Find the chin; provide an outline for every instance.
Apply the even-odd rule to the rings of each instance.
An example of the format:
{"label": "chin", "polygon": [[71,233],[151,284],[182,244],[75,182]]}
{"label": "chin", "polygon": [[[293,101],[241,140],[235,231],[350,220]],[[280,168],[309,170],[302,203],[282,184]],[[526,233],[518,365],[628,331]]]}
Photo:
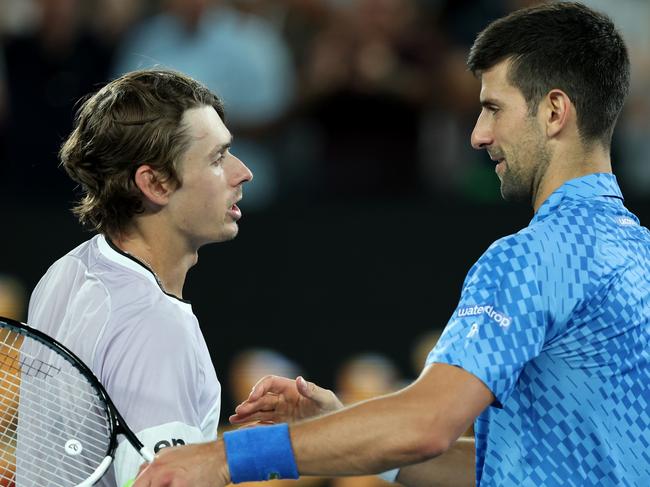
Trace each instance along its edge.
{"label": "chin", "polygon": [[518,203],[523,202],[530,203],[532,197],[524,191],[517,191],[517,188],[504,188],[502,184],[501,190],[501,194],[503,199],[508,202],[513,202]]}
{"label": "chin", "polygon": [[218,242],[222,242],[232,240],[238,235],[239,229],[236,223],[226,225],[221,231],[218,238],[214,241]]}
{"label": "chin", "polygon": [[199,248],[207,245],[217,243],[224,242],[232,240],[237,236],[238,232],[238,228],[236,226],[233,228],[223,228],[217,233],[210,235],[205,235],[200,241]]}

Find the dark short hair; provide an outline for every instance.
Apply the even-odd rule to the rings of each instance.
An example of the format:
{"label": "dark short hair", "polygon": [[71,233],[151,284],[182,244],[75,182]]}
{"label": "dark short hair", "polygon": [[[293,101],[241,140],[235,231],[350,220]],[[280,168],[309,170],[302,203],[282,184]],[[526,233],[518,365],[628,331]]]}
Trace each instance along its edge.
{"label": "dark short hair", "polygon": [[134,180],[135,172],[140,165],[147,164],[157,171],[161,179],[181,185],[178,170],[180,158],[190,141],[181,123],[185,110],[203,106],[212,106],[223,120],[224,112],[222,101],[206,87],[186,75],[171,70],[141,70],[128,73],[114,80],[83,102],[76,115],[74,129],[60,150],[61,163],[70,177],[80,185],[83,195],[73,210],[83,224],[102,233],[112,234],[122,232],[134,216],[144,210],[142,195]]}
{"label": "dark short hair", "polygon": [[560,89],[568,95],[576,107],[578,129],[582,140],[588,142],[600,140],[606,147],[610,146],[614,127],[629,90],[630,66],[627,50],[624,41],[611,20],[605,15],[574,2],[560,2],[532,7],[516,11],[492,23],[478,35],[471,49],[467,63],[470,70],[477,76],[509,57],[512,62],[508,74],[509,82],[520,90],[525,98],[530,113],[536,113],[540,100],[553,89]]}

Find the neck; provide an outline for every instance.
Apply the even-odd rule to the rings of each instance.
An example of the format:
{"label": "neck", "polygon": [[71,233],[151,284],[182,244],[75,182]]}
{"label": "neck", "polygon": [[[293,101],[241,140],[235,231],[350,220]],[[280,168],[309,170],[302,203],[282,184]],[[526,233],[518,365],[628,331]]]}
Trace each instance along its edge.
{"label": "neck", "polygon": [[173,238],[168,235],[161,235],[160,231],[149,232],[142,226],[135,225],[132,228],[119,234],[109,236],[114,244],[121,250],[130,255],[139,261],[153,272],[163,290],[167,293],[182,299],[182,292],[187,272],[196,262],[198,257],[196,251],[190,251],[175,243]]}
{"label": "neck", "polygon": [[549,196],[566,182],[573,179],[596,173],[612,173],[610,151],[598,143],[586,149],[560,150],[554,151],[547,168],[536,188],[532,197],[533,209],[535,213]]}

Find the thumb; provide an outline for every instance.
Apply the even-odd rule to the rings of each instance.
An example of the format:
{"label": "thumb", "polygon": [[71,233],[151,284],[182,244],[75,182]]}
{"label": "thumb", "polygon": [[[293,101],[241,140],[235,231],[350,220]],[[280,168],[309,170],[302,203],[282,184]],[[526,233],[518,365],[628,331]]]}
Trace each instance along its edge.
{"label": "thumb", "polygon": [[296,383],[299,393],[305,397],[318,401],[317,389],[321,389],[313,383],[307,381],[301,376],[296,377]]}
{"label": "thumb", "polygon": [[306,381],[301,375],[296,378],[296,385],[298,390],[301,395],[313,401],[322,411],[332,411],[340,409],[344,406],[332,391],[322,388],[311,382]]}
{"label": "thumb", "polygon": [[314,383],[306,380],[300,375],[296,379],[297,388],[301,395],[312,400],[322,408],[327,410],[334,409],[338,409],[339,400],[336,397],[332,391],[320,387]]}

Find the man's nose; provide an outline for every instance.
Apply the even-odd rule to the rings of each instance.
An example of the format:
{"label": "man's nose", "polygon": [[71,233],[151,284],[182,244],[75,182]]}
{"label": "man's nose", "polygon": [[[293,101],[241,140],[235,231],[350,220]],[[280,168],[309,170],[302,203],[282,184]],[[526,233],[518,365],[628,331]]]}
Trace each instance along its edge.
{"label": "man's nose", "polygon": [[488,123],[484,119],[482,113],[477,120],[477,121],[471,135],[471,144],[473,148],[478,150],[488,148],[493,142],[493,133]]}

